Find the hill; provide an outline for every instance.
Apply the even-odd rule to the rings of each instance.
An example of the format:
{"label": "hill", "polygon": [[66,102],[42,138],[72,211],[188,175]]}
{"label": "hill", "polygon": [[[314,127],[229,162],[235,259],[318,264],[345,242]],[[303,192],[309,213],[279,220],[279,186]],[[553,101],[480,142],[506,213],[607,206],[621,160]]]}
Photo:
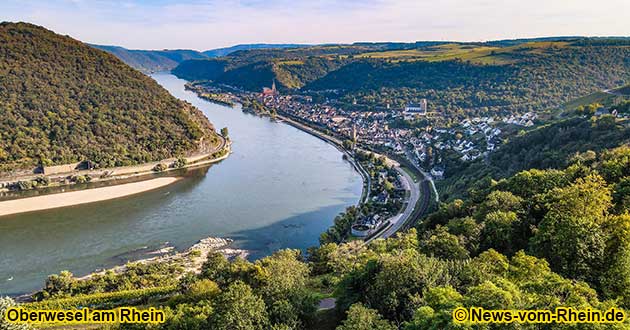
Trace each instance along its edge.
{"label": "hill", "polygon": [[460,162],[457,156],[450,157],[445,153],[445,162],[447,171],[444,180],[438,181],[438,189],[444,199],[460,198],[467,195],[468,190],[487,184],[490,179],[496,180],[507,177],[523,170],[536,169],[542,170],[564,168],[575,160],[574,156],[586,152],[598,152],[630,143],[630,131],[628,119],[616,120],[611,116],[593,117],[594,118],[575,117],[559,120],[537,127],[513,137],[504,145],[485,159],[481,159],[468,163]]}
{"label": "hill", "polygon": [[213,49],[211,50],[205,51],[202,53],[209,57],[220,57],[228,55],[237,51],[243,50],[262,49],[275,49],[292,48],[309,47],[309,45],[299,44],[268,44],[260,43],[258,44],[241,44],[229,47]]}
{"label": "hill", "polygon": [[207,56],[202,53],[192,50],[131,50],[117,46],[95,45],[91,44],[90,46],[106,51],[114,55],[130,66],[144,72],[148,72],[169,71],[174,68],[180,63],[187,60],[206,58]]}
{"label": "hill", "polygon": [[630,100],[630,85],[629,85],[611,89],[596,92],[588,95],[577,98],[566,103],[561,106],[562,114],[566,114],[568,112],[573,111],[581,107],[586,107],[593,104],[597,104],[606,107],[613,107],[618,104],[625,101]]}
{"label": "hill", "polygon": [[7,170],[28,167],[39,164],[62,164],[85,160],[90,160],[101,166],[113,166],[128,165],[163,159],[195,150],[201,137],[215,137],[214,128],[199,110],[173,97],[152,79],[128,66],[112,55],[66,36],[62,36],[41,27],[25,23],[5,23],[0,23],[0,122],[0,170]]}
{"label": "hill", "polygon": [[184,61],[173,72],[184,79],[210,80],[257,92],[274,78],[281,88],[319,94],[335,99],[342,105],[360,104],[365,108],[385,108],[387,104],[400,108],[411,101],[427,97],[431,111],[437,111],[455,119],[468,115],[539,111],[555,108],[577,97],[627,83],[630,79],[630,39],[582,38],[546,38],[478,43],[441,42],[393,43],[360,43],[349,45],[323,45],[304,48],[242,50],[217,59],[223,62],[221,69],[216,67],[216,62],[200,61]]}

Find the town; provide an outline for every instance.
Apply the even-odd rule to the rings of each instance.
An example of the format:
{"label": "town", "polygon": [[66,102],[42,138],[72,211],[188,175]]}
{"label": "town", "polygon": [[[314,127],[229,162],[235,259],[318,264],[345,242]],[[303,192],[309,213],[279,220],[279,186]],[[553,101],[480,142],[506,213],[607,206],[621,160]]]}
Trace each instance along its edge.
{"label": "town", "polygon": [[[402,208],[406,195],[398,173],[379,159],[357,150],[369,150],[382,154],[394,155],[409,162],[431,180],[443,179],[447,169],[445,158],[461,162],[470,162],[488,155],[498,149],[506,137],[521,129],[533,126],[539,117],[530,111],[521,115],[472,117],[446,127],[430,124],[439,113],[431,109],[429,100],[423,98],[418,102],[408,102],[404,108],[388,107],[371,111],[346,110],[332,99],[317,103],[309,94],[283,95],[277,90],[274,80],[270,87],[264,87],[260,93],[247,92],[228,86],[218,86],[210,83],[198,82],[186,87],[201,95],[212,95],[211,101],[223,104],[238,102],[242,104],[243,111],[265,116],[275,117],[280,116],[306,125],[319,131],[342,140],[345,148],[354,150],[354,158],[366,171],[370,177],[367,195],[358,208],[344,214],[344,223],[352,223],[350,232],[354,238],[368,238],[390,225],[390,220]],[[424,124],[414,124],[424,120]]]}
{"label": "town", "polygon": [[402,109],[389,108],[377,111],[359,111],[345,110],[329,101],[322,103],[314,102],[311,96],[297,95],[280,95],[273,83],[272,88],[266,88],[257,96],[263,106],[273,112],[302,121],[339,136],[345,137],[372,150],[385,150],[405,157],[419,168],[432,174],[435,179],[441,179],[444,174],[445,167],[442,161],[442,154],[451,150],[460,161],[467,162],[486,156],[497,148],[505,138],[504,129],[513,130],[533,126],[538,118],[537,114],[530,112],[519,115],[511,115],[503,117],[476,117],[464,120],[455,125],[447,127],[400,125],[400,122],[408,123],[421,119],[435,117],[435,112],[431,113],[428,99],[423,99],[418,103],[409,103]]}

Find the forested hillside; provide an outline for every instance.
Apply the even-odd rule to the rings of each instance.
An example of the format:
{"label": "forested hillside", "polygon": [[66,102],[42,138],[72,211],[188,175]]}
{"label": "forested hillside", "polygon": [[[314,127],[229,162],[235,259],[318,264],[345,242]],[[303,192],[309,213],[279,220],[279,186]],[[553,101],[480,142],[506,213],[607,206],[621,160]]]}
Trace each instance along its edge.
{"label": "forested hillside", "polygon": [[379,58],[371,57],[352,63],[309,84],[304,88],[316,90],[337,89],[345,91],[346,95],[342,100],[348,104],[352,101],[373,106],[389,103],[402,107],[406,101],[427,97],[432,111],[437,111],[444,115],[455,117],[547,110],[557,107],[567,101],[586,94],[620,85],[630,80],[630,46],[579,46],[563,43],[555,45],[537,44],[506,48],[474,48],[470,50],[435,48],[435,55],[422,54],[423,58],[401,61],[394,60],[398,53]]}
{"label": "forested hillside", "polygon": [[208,57],[202,53],[192,50],[131,50],[116,46],[94,45],[89,45],[108,52],[114,55],[130,66],[141,71],[149,73],[151,72],[168,71],[176,67],[181,62],[192,59],[202,59]]}
{"label": "forested hillside", "polygon": [[33,166],[39,164],[58,164],[90,160],[101,166],[126,165],[162,159],[185,153],[196,149],[198,140],[205,136],[214,137],[214,131],[211,125],[199,110],[176,99],[149,77],[131,68],[112,55],[88,46],[67,36],[61,36],[41,27],[24,23],[0,23],[0,167],[4,170]]}
{"label": "forested hillside", "polygon": [[185,61],[172,72],[185,79],[210,80],[254,91],[268,85],[272,78],[283,88],[325,94],[348,106],[355,101],[366,108],[383,107],[387,104],[399,108],[408,102],[424,98],[429,100],[430,109],[454,118],[491,113],[504,113],[549,110],[577,97],[627,83],[630,79],[630,40],[614,39],[608,42],[604,39],[563,38],[546,40],[519,40],[469,44],[461,43],[367,44],[319,46],[305,48],[239,51],[219,59],[224,66],[219,69],[214,61]]}
{"label": "forested hillside", "polygon": [[214,49],[202,52],[209,57],[220,57],[228,55],[235,52],[243,50],[262,49],[272,49],[295,48],[308,47],[308,45],[296,44],[242,44],[228,47]]}

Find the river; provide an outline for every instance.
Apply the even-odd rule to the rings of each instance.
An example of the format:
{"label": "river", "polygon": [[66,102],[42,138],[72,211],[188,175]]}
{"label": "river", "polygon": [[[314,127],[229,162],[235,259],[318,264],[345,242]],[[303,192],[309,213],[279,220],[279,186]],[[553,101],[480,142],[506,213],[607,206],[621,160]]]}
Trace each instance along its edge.
{"label": "river", "polygon": [[79,276],[101,268],[106,268],[145,256],[147,252],[169,245],[181,251],[207,236],[234,238],[234,247],[250,250],[253,258],[265,256],[280,248],[295,248],[302,249],[318,244],[318,235],[331,225],[335,215],[359,201],[362,187],[361,177],[334,147],[291,126],[243,113],[237,108],[231,108],[201,100],[192,92],[184,90],[185,81],[165,72],[151,76],[174,95],[200,108],[218,129],[227,125],[233,144],[233,154],[227,159],[209,168],[187,172],[185,179],[164,188],[134,196],[103,202],[12,216],[0,217],[0,295],[15,295],[33,291],[42,287],[47,275],[68,270]]}

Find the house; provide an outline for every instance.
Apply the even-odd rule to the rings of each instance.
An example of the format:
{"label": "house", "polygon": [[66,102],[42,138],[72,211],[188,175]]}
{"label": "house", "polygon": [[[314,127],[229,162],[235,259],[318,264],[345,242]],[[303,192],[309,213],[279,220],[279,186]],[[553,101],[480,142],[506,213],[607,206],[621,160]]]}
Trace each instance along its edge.
{"label": "house", "polygon": [[373,199],[375,202],[383,204],[387,203],[389,199],[389,195],[386,191],[382,191],[379,195],[375,196]]}
{"label": "house", "polygon": [[444,168],[437,166],[433,168],[432,168],[430,172],[434,179],[442,179],[444,174]]}

